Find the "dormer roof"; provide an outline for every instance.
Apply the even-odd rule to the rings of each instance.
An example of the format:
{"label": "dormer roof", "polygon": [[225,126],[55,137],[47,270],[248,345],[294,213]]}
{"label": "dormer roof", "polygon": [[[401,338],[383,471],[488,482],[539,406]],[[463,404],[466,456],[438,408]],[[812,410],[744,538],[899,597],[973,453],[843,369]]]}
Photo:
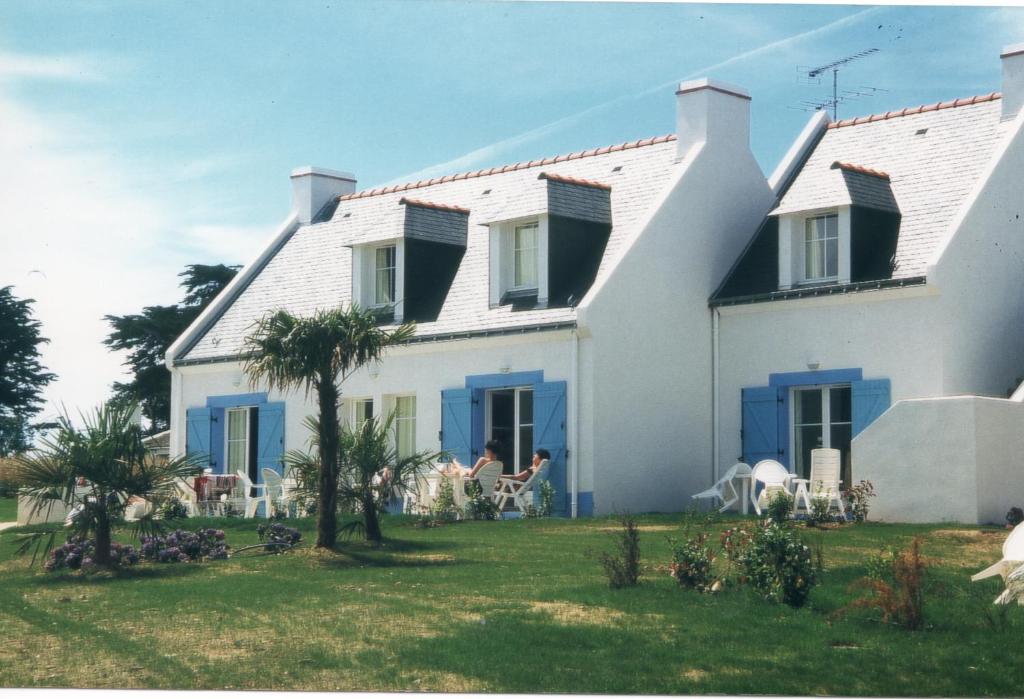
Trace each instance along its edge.
{"label": "dormer roof", "polygon": [[814,211],[841,206],[856,206],[884,211],[899,212],[899,208],[892,190],[890,174],[876,169],[837,160],[832,163],[826,172],[818,172],[816,177],[798,177],[777,206],[769,215],[781,215]]}

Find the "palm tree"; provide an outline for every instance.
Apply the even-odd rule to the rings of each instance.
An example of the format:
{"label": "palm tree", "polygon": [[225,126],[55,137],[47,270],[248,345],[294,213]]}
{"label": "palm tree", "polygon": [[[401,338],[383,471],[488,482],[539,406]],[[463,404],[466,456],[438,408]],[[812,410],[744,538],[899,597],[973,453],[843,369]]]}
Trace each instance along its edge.
{"label": "palm tree", "polygon": [[[60,416],[56,428],[41,439],[40,448],[14,458],[13,482],[21,487],[21,493],[34,499],[33,512],[38,512],[56,500],[63,502],[72,512],[77,511],[72,520],[72,533],[84,537],[95,536],[95,564],[108,567],[111,562],[111,526],[122,519],[131,498],[140,496],[153,504],[153,511],[157,511],[162,500],[173,497],[175,480],[201,474],[204,461],[196,455],[177,457],[166,460],[156,459],[147,450],[143,442],[144,432],[137,422],[132,405],[108,403],[81,417],[83,428],[76,428],[67,415]],[[159,529],[159,524],[149,516],[136,523],[139,529]],[[47,532],[51,546],[55,532]]]}
{"label": "palm tree", "polygon": [[371,310],[364,310],[353,304],[347,308],[320,310],[308,317],[298,317],[284,310],[271,312],[258,321],[245,341],[243,353],[245,371],[254,385],[263,379],[271,389],[287,390],[302,386],[308,393],[315,392],[318,404],[318,428],[317,441],[320,451],[318,482],[318,547],[333,548],[337,538],[337,511],[339,435],[338,409],[341,392],[340,384],[355,371],[372,361],[378,361],[388,347],[407,340],[414,332],[415,326],[409,322],[389,331],[378,326],[377,315]]}
{"label": "palm tree", "polygon": [[[338,504],[361,512],[363,517],[362,527],[367,540],[379,545],[382,540],[379,513],[393,496],[401,496],[414,486],[416,474],[438,459],[440,453],[420,452],[404,456],[398,455],[393,432],[394,412],[383,419],[371,418],[355,429],[341,427],[338,450],[339,477],[337,494]],[[285,457],[285,462],[298,476],[300,488],[314,479],[309,476],[318,472],[323,451],[318,448],[317,442],[320,431],[318,421],[312,416],[305,422],[313,434],[311,443],[314,448],[311,453],[292,449]]]}

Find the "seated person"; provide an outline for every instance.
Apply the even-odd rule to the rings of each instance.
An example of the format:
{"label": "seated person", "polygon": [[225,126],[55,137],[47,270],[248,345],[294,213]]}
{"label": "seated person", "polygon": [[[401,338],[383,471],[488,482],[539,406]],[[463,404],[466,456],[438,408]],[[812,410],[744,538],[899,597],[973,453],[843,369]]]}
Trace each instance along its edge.
{"label": "seated person", "polygon": [[501,445],[495,440],[490,440],[485,444],[484,451],[484,455],[478,459],[475,465],[471,468],[459,463],[457,459],[453,459],[451,466],[453,470],[467,480],[474,480],[480,469],[489,464],[497,461],[497,452]]}
{"label": "seated person", "polygon": [[542,462],[546,460],[550,460],[550,452],[544,448],[540,448],[535,451],[530,467],[513,476],[504,476],[505,481],[515,481],[512,485],[515,490],[518,490],[533,474],[539,467]]}

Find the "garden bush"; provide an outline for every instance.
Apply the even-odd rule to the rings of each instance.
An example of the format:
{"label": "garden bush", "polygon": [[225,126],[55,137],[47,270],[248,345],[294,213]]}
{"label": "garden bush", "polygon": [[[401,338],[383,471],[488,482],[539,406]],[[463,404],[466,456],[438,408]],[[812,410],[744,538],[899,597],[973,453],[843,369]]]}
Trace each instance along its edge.
{"label": "garden bush", "polygon": [[499,512],[498,508],[491,497],[483,494],[481,484],[477,481],[473,480],[467,485],[468,499],[465,509],[465,518],[475,520],[494,520],[498,518]]}
{"label": "garden bush", "polygon": [[524,516],[527,518],[542,518],[551,516],[553,509],[553,504],[555,493],[555,487],[548,481],[542,481],[538,490],[538,505],[536,506],[532,503],[528,505],[527,509]]}
{"label": "garden bush", "polygon": [[158,514],[162,520],[185,519],[188,517],[188,511],[186,505],[177,498],[170,498],[161,504]]}
{"label": "garden bush", "polygon": [[778,522],[769,520],[755,530],[749,544],[739,557],[744,578],[766,600],[784,603],[793,607],[802,607],[817,580],[810,549],[802,540],[796,530]]}
{"label": "garden bush", "polygon": [[610,587],[615,588],[631,587],[638,584],[640,575],[640,561],[639,530],[635,519],[628,515],[621,518],[622,530],[618,533],[613,535],[616,545],[616,549],[613,553],[603,552],[599,555],[599,560],[608,579]]}
{"label": "garden bush", "polygon": [[814,527],[820,524],[828,523],[834,520],[830,512],[830,501],[826,496],[815,496],[810,497],[810,508],[807,515],[807,522],[808,526]]}
{"label": "garden bush", "polygon": [[717,555],[708,543],[710,535],[708,531],[704,530],[686,538],[682,543],[669,538],[673,559],[670,568],[670,575],[676,580],[680,587],[706,592],[711,590],[714,584],[712,567]]}
{"label": "garden bush", "polygon": [[257,533],[259,541],[264,544],[266,550],[270,550],[279,551],[291,548],[298,544],[302,537],[301,532],[294,528],[289,527],[279,522],[274,522],[268,525],[260,524],[257,528]]}
{"label": "garden bush", "polygon": [[870,504],[869,499],[876,496],[872,482],[865,480],[861,480],[856,484],[847,489],[846,496],[849,503],[850,511],[855,522],[861,523],[867,520]]}
{"label": "garden bush", "polygon": [[[95,553],[95,539],[85,539],[78,537],[71,537],[62,546],[51,549],[48,559],[44,565],[45,570],[51,572],[59,571],[63,569],[90,571],[96,568],[94,561]],[[133,565],[139,561],[139,555],[134,547],[113,542],[110,546],[112,566],[123,567]]]}
{"label": "garden bush", "polygon": [[451,479],[447,478],[442,478],[438,485],[437,494],[430,508],[430,514],[432,518],[436,520],[451,521],[457,519],[459,515],[459,511],[454,499],[454,491]]}
{"label": "garden bush", "polygon": [[793,510],[794,498],[784,491],[777,491],[769,500],[766,510],[766,516],[769,521],[780,523],[784,523],[789,519]]}
{"label": "garden bush", "polygon": [[223,531],[207,528],[194,531],[176,530],[166,535],[148,536],[141,537],[141,559],[148,561],[166,563],[227,559],[229,548]]}
{"label": "garden bush", "polygon": [[864,608],[880,609],[883,622],[892,622],[913,631],[924,627],[924,589],[927,564],[920,554],[920,537],[915,537],[908,548],[901,552],[892,552],[869,561],[867,576],[853,583],[850,589],[867,589],[869,594],[852,602],[837,612],[836,616],[842,616],[847,609]]}

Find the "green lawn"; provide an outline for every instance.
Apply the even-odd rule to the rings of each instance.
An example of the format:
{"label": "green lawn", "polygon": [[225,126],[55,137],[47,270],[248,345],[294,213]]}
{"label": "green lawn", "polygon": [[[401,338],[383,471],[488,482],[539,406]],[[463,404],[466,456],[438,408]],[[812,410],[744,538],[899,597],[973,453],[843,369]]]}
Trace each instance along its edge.
{"label": "green lawn", "polygon": [[[50,576],[12,556],[17,531],[0,532],[0,686],[135,687],[209,689],[237,688],[615,693],[840,694],[867,695],[1020,695],[1024,677],[1019,651],[1024,611],[1014,607],[995,629],[985,619],[999,582],[969,584],[969,574],[997,559],[1005,530],[871,524],[809,534],[810,543],[823,546],[826,571],[807,608],[795,610],[762,602],[743,588],[708,596],[680,590],[666,572],[669,535],[679,535],[679,516],[642,517],[645,579],[638,589],[609,590],[592,555],[607,546],[614,520],[471,522],[421,530],[398,518],[385,520],[386,548],[376,552],[355,544],[338,554],[319,554],[309,548],[278,556],[256,556],[206,564],[142,565],[113,577]],[[832,622],[827,615],[852,598],[847,585],[865,572],[864,561],[884,545],[905,545],[914,534],[923,534],[923,551],[934,562],[926,631],[909,632],[881,622],[867,610]],[[221,521],[235,547],[255,540],[255,522]],[[301,523],[307,539],[312,537],[312,522]]]}
{"label": "green lawn", "polygon": [[9,522],[17,521],[17,499],[12,497],[0,497],[0,523]]}

